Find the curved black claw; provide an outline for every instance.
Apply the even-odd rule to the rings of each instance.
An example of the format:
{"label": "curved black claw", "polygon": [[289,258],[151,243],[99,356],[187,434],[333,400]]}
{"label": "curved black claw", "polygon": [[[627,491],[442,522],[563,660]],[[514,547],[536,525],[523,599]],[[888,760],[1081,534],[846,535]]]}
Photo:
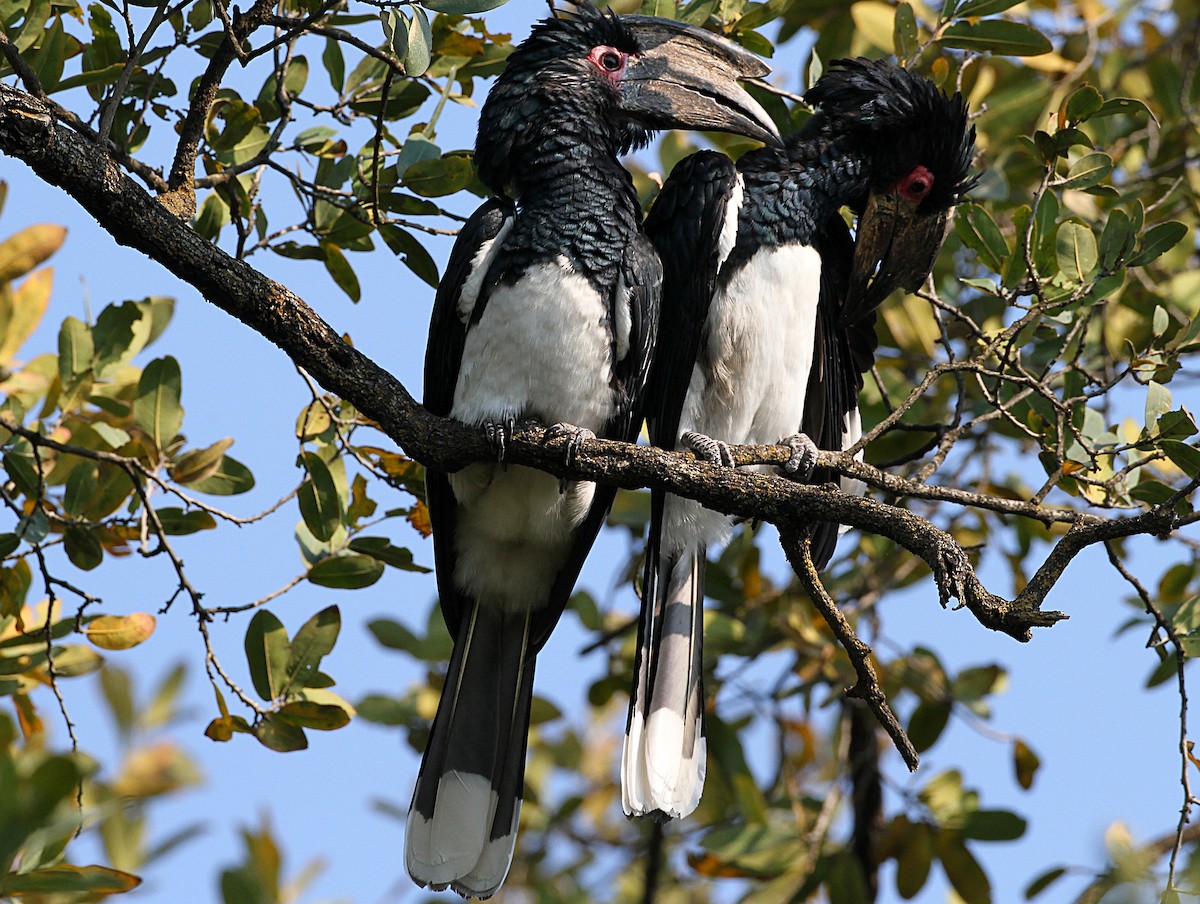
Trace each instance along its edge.
{"label": "curved black claw", "polygon": [[689,431],[682,434],[681,441],[700,459],[715,464],[719,464],[731,468],[736,466],[732,453],[728,444],[720,440],[708,436],[704,434]]}
{"label": "curved black claw", "polygon": [[[547,428],[545,435],[545,440],[552,440],[565,436],[569,437],[566,447],[564,462],[567,468],[572,467],[577,459],[582,443],[587,440],[595,439],[596,435],[592,430],[561,422],[554,424]],[[562,478],[559,482],[560,493],[565,492],[570,482],[569,478]]]}
{"label": "curved black claw", "polygon": [[515,418],[509,417],[501,421],[486,420],[483,424],[485,435],[496,459],[499,463],[503,464],[505,460],[507,443],[509,438],[515,432],[516,426]]}
{"label": "curved black claw", "polygon": [[791,455],[788,461],[781,466],[781,470],[786,474],[797,478],[802,481],[807,481],[811,476],[817,462],[819,451],[815,443],[805,434],[799,433],[780,440],[780,445],[787,445],[791,451]]}

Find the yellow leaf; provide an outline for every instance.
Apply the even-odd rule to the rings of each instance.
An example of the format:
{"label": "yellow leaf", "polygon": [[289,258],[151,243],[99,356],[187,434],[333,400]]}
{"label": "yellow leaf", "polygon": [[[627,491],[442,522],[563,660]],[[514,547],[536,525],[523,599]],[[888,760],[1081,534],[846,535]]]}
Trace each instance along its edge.
{"label": "yellow leaf", "polygon": [[1038,71],[1050,73],[1062,73],[1071,71],[1075,65],[1058,54],[1053,52],[1022,58],[1022,64],[1027,67]]}
{"label": "yellow leaf", "polygon": [[154,615],[146,613],[134,613],[127,616],[101,616],[90,622],[85,630],[87,637],[94,645],[107,650],[122,650],[132,648],[149,638],[155,629],[156,619]]}
{"label": "yellow leaf", "polygon": [[8,363],[37,327],[45,313],[49,303],[53,281],[53,269],[44,268],[29,276],[14,292],[11,299],[11,309],[4,311],[7,316],[0,342],[0,363]]}
{"label": "yellow leaf", "polygon": [[894,27],[895,9],[890,4],[876,0],[864,0],[853,4],[850,10],[857,32],[876,47],[889,53],[894,53]]}
{"label": "yellow leaf", "polygon": [[66,228],[58,225],[48,224],[37,224],[27,228],[0,243],[0,282],[8,282],[30,272],[54,253],[62,245],[67,233]]}
{"label": "yellow leaf", "polygon": [[408,521],[412,527],[420,533],[422,537],[427,538],[432,534],[432,528],[427,507],[425,503],[418,500],[413,509],[407,517]]}

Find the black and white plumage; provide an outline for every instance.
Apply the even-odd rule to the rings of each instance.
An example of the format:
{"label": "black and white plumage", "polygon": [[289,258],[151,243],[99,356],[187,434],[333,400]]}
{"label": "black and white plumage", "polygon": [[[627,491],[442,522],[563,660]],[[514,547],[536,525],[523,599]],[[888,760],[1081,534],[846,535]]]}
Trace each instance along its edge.
{"label": "black and white plumage", "polygon": [[[945,235],[949,213],[967,187],[974,136],[961,95],[949,98],[927,80],[889,63],[861,59],[836,62],[805,97],[820,110],[783,147],[754,150],[736,163],[711,150],[693,155],[676,166],[647,218],[646,228],[665,266],[663,310],[647,410],[651,441],[667,449],[688,448],[713,459],[729,453],[724,444],[790,443],[795,465],[812,461],[813,445],[826,450],[846,450],[862,435],[857,396],[876,349],[875,308],[897,286],[914,291],[928,274]],[[704,564],[708,545],[728,538],[732,519],[657,490],[652,497],[636,674],[623,755],[623,803],[627,814],[678,818],[691,812],[699,802],[705,771],[701,643]],[[832,556],[838,525],[819,525],[813,537],[813,556],[820,567]],[[846,204],[859,216],[854,239],[839,211]]]}
{"label": "black and white plumage", "polygon": [[[436,297],[426,358],[424,404],[434,413],[485,428],[500,456],[512,423],[530,417],[580,434],[635,441],[642,421],[641,403],[657,326],[661,271],[657,254],[642,231],[638,197],[617,156],[646,140],[649,128],[678,127],[726,129],[776,141],[770,118],[736,82],[767,71],[757,58],[708,33],[666,20],[603,14],[581,3],[576,15],[543,21],[510,58],[481,113],[475,159],[481,179],[496,195],[479,208],[461,230]],[[455,473],[427,472],[427,489],[442,613],[456,643],[410,808],[406,833],[406,867],[416,883],[486,898],[500,887],[511,863],[520,808],[535,661],[562,612],[615,492],[582,480],[560,483],[551,475],[501,462],[473,464]]]}

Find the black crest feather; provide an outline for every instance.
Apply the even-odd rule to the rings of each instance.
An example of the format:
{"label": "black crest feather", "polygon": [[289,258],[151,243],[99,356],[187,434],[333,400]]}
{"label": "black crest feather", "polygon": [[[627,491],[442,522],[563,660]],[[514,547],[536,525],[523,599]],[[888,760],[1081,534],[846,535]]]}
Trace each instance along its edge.
{"label": "black crest feather", "polygon": [[969,123],[966,102],[959,91],[949,97],[930,80],[888,61],[860,58],[836,60],[804,96],[805,102],[819,110],[802,131],[806,137],[820,130],[835,139],[842,135],[872,142],[886,152],[880,155],[878,175],[883,180],[902,174],[888,171],[887,157],[904,166],[908,160],[923,159],[939,177],[932,202],[947,206],[956,202],[978,179],[967,177],[974,151],[975,129]]}

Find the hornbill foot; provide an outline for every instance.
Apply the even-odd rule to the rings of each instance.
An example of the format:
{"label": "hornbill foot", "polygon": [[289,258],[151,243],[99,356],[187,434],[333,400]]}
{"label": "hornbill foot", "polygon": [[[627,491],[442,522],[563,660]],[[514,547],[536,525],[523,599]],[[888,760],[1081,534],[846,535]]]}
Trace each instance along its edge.
{"label": "hornbill foot", "polygon": [[516,430],[516,420],[511,416],[500,421],[486,420],[482,425],[488,442],[498,463],[504,464],[508,440]]}
{"label": "hornbill foot", "polygon": [[781,470],[787,475],[795,477],[802,481],[807,481],[811,476],[816,465],[819,451],[815,443],[806,434],[800,433],[782,439],[779,444],[788,446],[792,452],[788,461],[781,466]]}
{"label": "hornbill foot", "polygon": [[[564,459],[565,466],[571,468],[577,460],[581,445],[584,441],[596,439],[596,435],[592,430],[565,423],[556,423],[547,428],[545,435],[545,440],[551,440],[563,437],[568,437]],[[570,479],[563,477],[559,482],[559,488],[560,494],[566,492]]]}
{"label": "hornbill foot", "polygon": [[700,433],[688,431],[682,434],[681,440],[699,459],[710,463],[723,465],[731,468],[736,466],[729,444]]}

